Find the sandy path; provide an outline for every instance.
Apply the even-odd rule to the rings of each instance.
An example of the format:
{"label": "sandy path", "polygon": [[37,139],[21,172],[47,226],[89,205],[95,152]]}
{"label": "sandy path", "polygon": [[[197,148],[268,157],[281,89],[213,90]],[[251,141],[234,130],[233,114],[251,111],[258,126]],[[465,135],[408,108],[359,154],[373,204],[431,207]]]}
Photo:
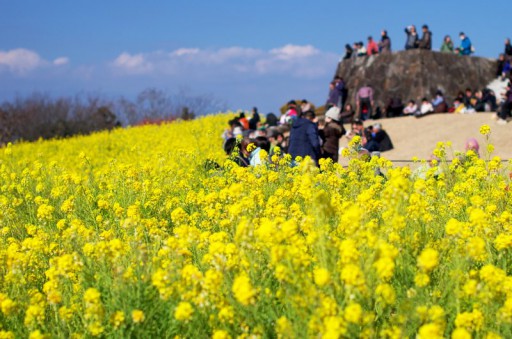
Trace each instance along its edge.
{"label": "sandy path", "polygon": [[[452,141],[453,151],[463,151],[466,138],[474,137],[480,142],[481,154],[487,144],[484,137],[479,132],[480,126],[487,123],[491,128],[490,141],[495,147],[494,154],[506,159],[512,159],[512,121],[505,125],[499,125],[491,119],[492,113],[464,114],[451,114],[434,114],[422,118],[408,117],[385,119],[374,121],[365,121],[365,127],[377,122],[381,123],[383,127],[390,136],[394,146],[393,150],[383,153],[384,157],[391,160],[409,160],[415,156],[421,159],[428,158],[438,141]],[[347,142],[345,136],[340,143],[340,147],[346,146]],[[344,128],[350,128],[346,124]]]}

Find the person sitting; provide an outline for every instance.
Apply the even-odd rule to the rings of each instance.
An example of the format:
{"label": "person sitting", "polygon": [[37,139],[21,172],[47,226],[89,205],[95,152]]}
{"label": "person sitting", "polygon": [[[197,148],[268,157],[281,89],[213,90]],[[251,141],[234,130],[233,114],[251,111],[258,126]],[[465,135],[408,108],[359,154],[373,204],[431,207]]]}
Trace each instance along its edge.
{"label": "person sitting", "polygon": [[368,37],[367,50],[367,54],[370,55],[375,55],[379,53],[379,49],[377,43],[373,40],[372,36],[370,36]]}
{"label": "person sitting", "polygon": [[406,115],[415,115],[419,113],[418,107],[417,106],[414,100],[410,100],[407,105],[403,110],[403,114]]}
{"label": "person sitting", "polygon": [[429,30],[427,25],[423,25],[422,28],[422,32],[423,34],[421,39],[418,43],[418,48],[427,50],[431,50],[432,48],[432,34]]}
{"label": "person sitting", "polygon": [[427,98],[423,98],[422,101],[420,108],[420,115],[424,115],[435,112],[434,111],[434,109],[432,105]]}
{"label": "person sitting", "polygon": [[485,104],[483,100],[483,92],[479,90],[477,91],[475,91],[474,96],[474,105],[473,105],[476,112],[484,112],[486,111]]}
{"label": "person sitting", "polygon": [[223,147],[226,154],[231,160],[241,167],[245,167],[249,166],[249,162],[247,158],[246,158],[241,150],[241,147],[238,142],[237,138],[232,137],[226,140]]}
{"label": "person sitting", "polygon": [[451,53],[455,52],[454,51],[454,47],[453,42],[450,36],[448,35],[446,35],[443,41],[443,43],[440,49],[440,52]]}
{"label": "person sitting", "polygon": [[453,103],[453,113],[465,113],[466,109],[464,104],[460,98],[456,97]]}
{"label": "person sitting", "polygon": [[357,55],[358,57],[367,56],[367,51],[363,44],[362,40],[361,42],[358,42],[357,45],[358,46]]}
{"label": "person sitting", "polygon": [[387,104],[386,109],[386,116],[389,117],[397,117],[402,115],[404,107],[401,98],[395,96],[390,98]]}
{"label": "person sitting", "polygon": [[499,124],[503,124],[501,125],[507,124],[507,122],[511,114],[512,110],[512,91],[511,84],[509,81],[506,88],[506,92],[502,94],[504,99],[503,103],[502,103],[498,113],[499,120],[496,122]]}
{"label": "person sitting", "polygon": [[352,123],[355,113],[353,108],[351,104],[349,103],[347,103],[344,107],[343,113],[342,111],[340,114],[340,122],[343,123]]}
{"label": "person sitting", "polygon": [[463,100],[463,103],[465,107],[465,112],[463,113],[473,113],[475,112],[475,108],[474,106],[475,102],[473,94],[471,89],[470,88],[466,88],[465,93]]}
{"label": "person sitting", "polygon": [[368,128],[366,132],[367,136],[367,143],[362,146],[370,152],[376,152],[374,151],[383,152],[393,149],[393,145],[389,136],[386,131],[382,129],[382,126],[379,122]]}
{"label": "person sitting", "polygon": [[405,47],[406,50],[414,49],[417,48],[418,37],[415,26],[413,25],[412,25],[404,29],[407,36]]}
{"label": "person sitting", "polygon": [[472,45],[470,39],[466,36],[464,32],[460,32],[459,36],[461,40],[461,44],[459,48],[458,49],[458,53],[461,55],[470,55],[474,52],[473,51]]}
{"label": "person sitting", "polygon": [[434,109],[434,113],[442,113],[447,112],[448,108],[443,95],[442,91],[438,90],[436,93],[436,97],[432,100],[432,104]]}
{"label": "person sitting", "polygon": [[483,91],[482,100],[484,104],[486,113],[487,112],[496,111],[497,109],[497,102],[495,94],[491,89],[487,88],[486,87]]}
{"label": "person sitting", "polygon": [[343,58],[343,60],[346,60],[351,58],[354,51],[352,47],[348,44],[346,44],[345,47],[345,54]]}

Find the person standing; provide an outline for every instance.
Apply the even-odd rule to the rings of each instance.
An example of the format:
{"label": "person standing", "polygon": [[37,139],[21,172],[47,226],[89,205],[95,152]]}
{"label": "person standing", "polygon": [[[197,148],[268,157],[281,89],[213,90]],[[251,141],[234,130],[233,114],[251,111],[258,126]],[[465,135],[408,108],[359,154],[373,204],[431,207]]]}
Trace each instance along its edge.
{"label": "person standing", "polygon": [[512,46],[509,38],[507,38],[506,40],[505,38],[505,43],[504,54],[507,59],[511,61],[512,61]]}
{"label": "person standing", "polygon": [[[373,94],[373,89],[368,85],[364,85],[366,86],[361,87],[357,93],[355,98],[356,104],[356,119],[364,118],[363,120],[372,116],[372,108],[374,104]],[[365,107],[367,113],[366,117],[362,117],[362,114]]]}
{"label": "person standing", "polygon": [[382,30],[381,35],[381,40],[379,44],[379,52],[384,54],[387,53],[391,53],[391,41],[388,35],[386,30]]}
{"label": "person standing", "polygon": [[320,145],[318,129],[316,125],[313,121],[315,118],[315,114],[312,110],[304,113],[302,117],[297,118],[293,123],[290,135],[288,152],[294,161],[297,156],[304,157],[309,156],[316,163],[318,162],[320,151]]}
{"label": "person standing", "polygon": [[345,133],[343,126],[339,123],[339,119],[340,109],[333,107],[327,111],[325,115],[326,119],[326,123],[323,129],[324,138],[325,140],[322,146],[322,150],[323,152],[322,157],[332,159],[334,163],[338,163],[339,151],[339,140]]}
{"label": "person standing", "polygon": [[420,49],[431,50],[432,48],[432,35],[431,31],[429,31],[428,25],[423,25],[422,28],[422,32],[423,34],[421,39],[418,44],[418,46]]}
{"label": "person standing", "polygon": [[407,36],[406,40],[405,49],[408,50],[417,48],[418,37],[415,26],[413,25],[412,25],[404,29]]}

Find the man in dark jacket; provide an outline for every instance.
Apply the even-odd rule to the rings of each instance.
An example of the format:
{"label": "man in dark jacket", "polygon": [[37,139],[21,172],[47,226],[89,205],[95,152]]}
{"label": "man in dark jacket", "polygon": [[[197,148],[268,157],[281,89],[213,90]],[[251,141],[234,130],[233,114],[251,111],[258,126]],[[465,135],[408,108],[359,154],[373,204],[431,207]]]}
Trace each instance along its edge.
{"label": "man in dark jacket", "polygon": [[423,34],[421,39],[418,44],[418,47],[421,49],[431,50],[432,48],[432,34],[429,30],[427,25],[423,25],[422,28],[422,30]]}
{"label": "man in dark jacket", "polygon": [[315,118],[315,114],[312,110],[304,113],[304,115],[294,121],[291,130],[288,152],[294,160],[298,156],[305,157],[310,156],[313,161],[318,162],[320,151],[320,146],[318,130],[316,125],[313,121]]}

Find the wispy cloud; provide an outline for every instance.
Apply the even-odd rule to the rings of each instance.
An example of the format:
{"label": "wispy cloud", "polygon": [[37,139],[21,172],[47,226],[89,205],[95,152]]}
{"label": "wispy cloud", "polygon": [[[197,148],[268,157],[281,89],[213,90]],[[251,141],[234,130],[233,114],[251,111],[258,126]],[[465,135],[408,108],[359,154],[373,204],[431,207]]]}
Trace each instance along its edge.
{"label": "wispy cloud", "polygon": [[59,57],[50,62],[42,58],[37,52],[23,48],[14,49],[5,51],[0,51],[0,71],[8,71],[18,75],[26,75],[30,72],[42,67],[55,66],[61,66],[69,63],[69,59],[66,57]]}
{"label": "wispy cloud", "polygon": [[65,65],[69,63],[69,58],[65,57],[59,57],[55,59],[54,58],[53,63],[54,65],[59,66]]}
{"label": "wispy cloud", "polygon": [[125,52],[119,55],[111,64],[118,73],[129,75],[131,74],[180,75],[194,77],[200,75],[245,74],[250,73],[256,75],[277,74],[288,74],[295,77],[320,77],[330,72],[338,57],[332,53],[323,52],[311,45],[295,45],[289,44],[278,48],[267,50],[241,47],[237,46],[217,49],[182,48],[169,52],[156,51],[148,53],[130,54]]}
{"label": "wispy cloud", "polygon": [[126,52],[121,53],[112,63],[115,68],[119,69],[131,74],[144,74],[153,72],[153,67],[152,63],[148,61],[146,56],[142,54],[138,54],[132,55]]}

